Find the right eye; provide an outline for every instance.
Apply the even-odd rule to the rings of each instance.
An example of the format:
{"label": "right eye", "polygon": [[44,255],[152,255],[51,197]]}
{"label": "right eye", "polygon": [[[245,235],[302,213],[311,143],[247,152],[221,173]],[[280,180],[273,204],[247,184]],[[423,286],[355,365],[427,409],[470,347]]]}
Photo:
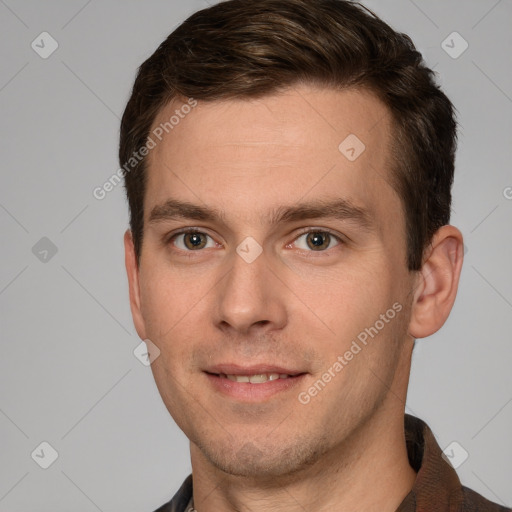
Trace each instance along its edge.
{"label": "right eye", "polygon": [[177,233],[171,237],[170,242],[179,249],[185,251],[195,251],[207,248],[215,247],[215,243],[210,236],[205,233],[198,231],[183,231],[178,233]]}

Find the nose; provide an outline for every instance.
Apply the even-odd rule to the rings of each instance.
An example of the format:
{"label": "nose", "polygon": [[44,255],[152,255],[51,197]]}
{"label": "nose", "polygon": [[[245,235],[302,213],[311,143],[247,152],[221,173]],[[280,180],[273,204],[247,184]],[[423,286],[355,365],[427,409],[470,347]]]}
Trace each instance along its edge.
{"label": "nose", "polygon": [[253,261],[244,259],[240,254],[234,252],[230,260],[230,270],[216,289],[217,296],[216,301],[217,306],[216,323],[219,328],[224,331],[231,330],[233,334],[262,334],[263,332],[281,329],[286,325],[287,318],[286,305],[286,287],[271,267],[264,251]]}

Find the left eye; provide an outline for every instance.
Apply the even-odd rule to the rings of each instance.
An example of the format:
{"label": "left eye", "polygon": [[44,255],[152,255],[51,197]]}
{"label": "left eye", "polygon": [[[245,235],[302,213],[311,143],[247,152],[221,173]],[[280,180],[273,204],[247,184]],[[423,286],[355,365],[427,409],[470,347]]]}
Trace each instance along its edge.
{"label": "left eye", "polygon": [[324,251],[338,245],[341,241],[335,236],[328,232],[318,231],[310,231],[298,237],[294,243],[294,245],[300,249],[316,251]]}

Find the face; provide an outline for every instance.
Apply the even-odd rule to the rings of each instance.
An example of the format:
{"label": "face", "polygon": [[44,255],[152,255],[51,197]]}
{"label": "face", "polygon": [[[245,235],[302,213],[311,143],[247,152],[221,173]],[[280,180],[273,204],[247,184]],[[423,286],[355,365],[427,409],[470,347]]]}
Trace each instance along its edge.
{"label": "face", "polygon": [[[130,274],[133,318],[140,337],[151,340],[161,352],[151,367],[160,393],[171,415],[191,441],[193,458],[235,475],[281,475],[295,472],[342,446],[356,430],[385,409],[387,414],[403,414],[403,404],[389,401],[390,390],[408,372],[405,346],[413,280],[406,266],[405,223],[400,200],[390,183],[390,116],[385,106],[367,91],[339,91],[301,86],[261,99],[200,103],[166,134],[149,155],[144,218],[144,237],[139,268]],[[161,111],[153,127],[169,120],[184,103],[177,100]],[[393,391],[405,400],[406,385]]]}

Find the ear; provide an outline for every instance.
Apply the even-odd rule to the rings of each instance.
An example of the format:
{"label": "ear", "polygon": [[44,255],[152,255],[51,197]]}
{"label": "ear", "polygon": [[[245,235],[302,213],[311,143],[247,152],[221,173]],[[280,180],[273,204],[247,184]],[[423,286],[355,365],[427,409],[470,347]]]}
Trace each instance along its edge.
{"label": "ear", "polygon": [[124,235],[125,259],[125,265],[127,273],[129,288],[130,306],[134,325],[138,334],[141,339],[147,339],[144,319],[141,312],[141,303],[139,279],[139,269],[136,257],[132,234],[130,230],[127,230]]}
{"label": "ear", "polygon": [[431,244],[427,250],[425,259],[416,281],[409,328],[409,334],[414,338],[422,338],[432,335],[442,327],[449,315],[454,303],[457,292],[459,280],[463,262],[463,237],[460,231],[453,226],[447,225],[442,227],[434,234]]}

